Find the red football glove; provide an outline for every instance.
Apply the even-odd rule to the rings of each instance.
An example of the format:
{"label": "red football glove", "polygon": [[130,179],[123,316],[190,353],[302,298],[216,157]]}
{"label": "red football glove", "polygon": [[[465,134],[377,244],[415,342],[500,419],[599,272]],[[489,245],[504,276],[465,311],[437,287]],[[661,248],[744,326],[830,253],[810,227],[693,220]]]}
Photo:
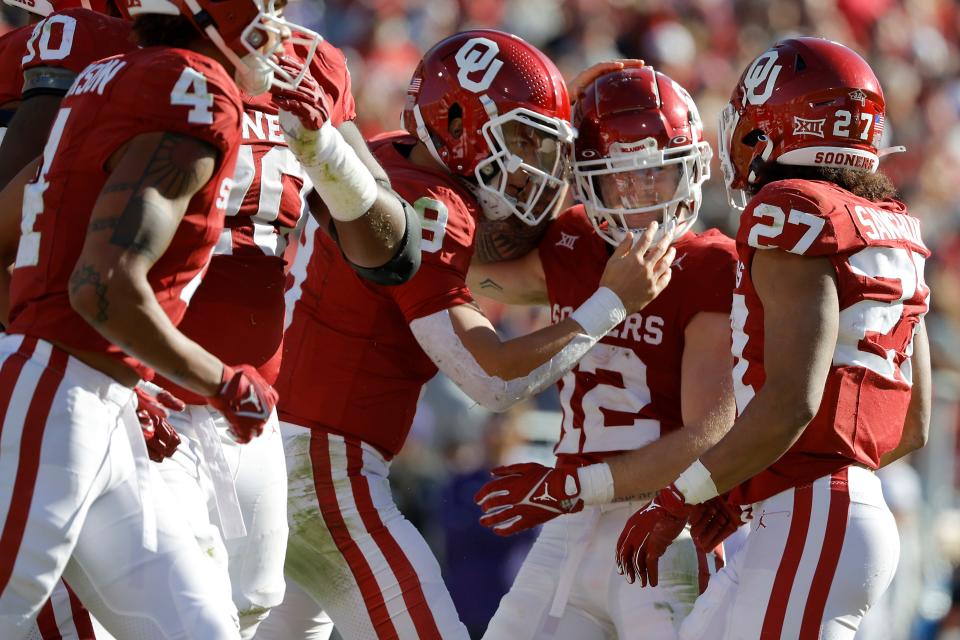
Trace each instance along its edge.
{"label": "red football glove", "polygon": [[278,400],[278,393],[260,375],[256,369],[249,365],[239,365],[234,368],[224,365],[221,386],[217,395],[209,399],[209,404],[223,414],[229,422],[229,432],[235,441],[242,444],[250,442],[253,438],[260,435]]}
{"label": "red football glove", "polygon": [[683,496],[674,486],[674,484],[659,492],[653,501],[629,518],[617,542],[616,559],[618,571],[632,584],[638,577],[642,586],[658,586],[658,560],[665,552],[667,548],[682,531],[686,523],[691,509],[690,505],[685,504]]}
{"label": "red football glove", "polygon": [[136,411],[144,437],[150,459],[158,463],[173,455],[181,441],[175,430],[167,421],[168,409],[176,411],[183,411],[187,405],[164,389],[155,396],[136,386],[135,391],[137,396],[138,404]]}
{"label": "red football glove", "polygon": [[497,478],[488,482],[476,493],[474,500],[486,514],[479,519],[481,524],[491,528],[497,535],[506,536],[532,528],[565,513],[574,513],[583,509],[583,501],[579,499],[580,487],[576,469],[555,469],[534,463],[523,463],[494,468],[491,472]]}
{"label": "red football glove", "polygon": [[708,501],[694,506],[690,518],[691,536],[697,547],[706,552],[712,551],[749,519],[749,512],[742,510],[740,506],[730,503],[725,496],[718,496]]}
{"label": "red football glove", "polygon": [[[330,118],[330,109],[328,105],[326,96],[319,84],[308,72],[296,89],[292,90],[276,88],[272,89],[274,103],[282,110],[297,116],[305,129],[316,131]],[[280,66],[295,76],[299,73],[299,69],[295,66],[289,58],[281,56],[278,60]]]}

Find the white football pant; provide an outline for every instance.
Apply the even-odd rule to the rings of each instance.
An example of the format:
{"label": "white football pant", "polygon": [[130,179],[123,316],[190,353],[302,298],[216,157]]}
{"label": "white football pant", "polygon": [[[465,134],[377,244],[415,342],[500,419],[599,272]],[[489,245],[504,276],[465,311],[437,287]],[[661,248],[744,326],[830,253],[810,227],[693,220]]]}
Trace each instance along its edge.
{"label": "white football pant", "polygon": [[750,533],[741,549],[713,579],[680,630],[682,640],[758,640],[853,640],[864,613],[879,599],[893,578],[899,555],[899,538],[894,518],[884,502],[879,479],[870,471],[852,466],[806,486],[788,489],[754,506]]}
{"label": "white football pant", "polygon": [[354,439],[281,423],[289,473],[289,519],[291,528],[286,561],[286,579],[308,595],[277,607],[256,640],[285,640],[289,638],[322,640],[330,635],[325,610],[343,638],[351,640],[397,639],[404,640],[465,640],[469,637],[442,579],[440,567],[420,533],[401,514],[392,499],[388,478],[389,462],[373,447]]}
{"label": "white football pant", "polygon": [[239,616],[242,640],[252,639],[272,608],[280,604],[284,597],[283,565],[287,542],[287,478],[283,447],[275,410],[266,424],[262,435],[245,444],[238,444],[229,436],[227,418],[207,406],[189,405],[186,411],[171,413],[169,421],[181,437],[181,443],[176,453],[156,466],[190,524],[201,550],[220,566],[219,577],[230,588]]}
{"label": "white football pant", "polygon": [[140,640],[186,640],[194,638],[233,640],[239,638],[232,602],[207,579],[209,561],[199,551],[177,506],[146,457],[132,390],[42,340],[16,335],[0,336],[0,626],[0,639],[18,639],[31,630],[39,613],[63,575],[85,605],[115,637]]}
{"label": "white football pant", "polygon": [[680,623],[690,611],[699,592],[700,581],[716,571],[718,559],[698,552],[685,530],[658,562],[659,574],[658,587],[641,587],[639,583],[630,584],[618,573],[615,562],[616,544],[628,518],[645,505],[639,501],[587,507],[581,512],[561,516],[545,524],[522,566],[510,590],[503,598],[484,636],[484,640],[676,640]]}

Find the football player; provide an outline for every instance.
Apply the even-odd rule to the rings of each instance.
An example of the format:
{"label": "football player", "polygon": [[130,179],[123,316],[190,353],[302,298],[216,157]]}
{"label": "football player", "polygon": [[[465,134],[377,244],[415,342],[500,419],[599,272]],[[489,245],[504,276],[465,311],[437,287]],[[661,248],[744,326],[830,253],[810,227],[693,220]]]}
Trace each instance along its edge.
{"label": "football player", "polygon": [[10,98],[0,97],[0,104],[6,102],[10,105],[9,134],[0,146],[0,189],[4,186],[27,164],[39,155],[63,98],[75,78],[90,62],[127,52],[135,46],[131,40],[130,23],[119,18],[119,13],[112,0],[77,1],[73,0],[4,0],[5,4],[27,11],[37,23],[27,25],[3,37],[9,48],[0,59],[0,93]]}
{"label": "football player", "polygon": [[538,50],[515,36],[486,29],[452,35],[429,50],[413,75],[403,116],[406,132],[386,134],[370,144],[398,192],[422,215],[422,266],[407,284],[386,288],[360,281],[335,246],[321,237],[313,254],[285,337],[286,351],[277,385],[284,400],[280,408],[290,479],[290,536],[286,565],[287,580],[307,595],[278,608],[263,631],[276,619],[290,637],[325,638],[330,630],[317,618],[324,607],[345,638],[467,638],[437,564],[421,534],[403,517],[392,500],[387,476],[390,462],[405,442],[423,384],[440,369],[481,405],[499,411],[555,382],[597,341],[625,317],[643,307],[667,283],[672,253],[666,240],[652,247],[652,228],[633,246],[634,234],[627,234],[614,252],[591,297],[558,324],[515,340],[502,340],[474,301],[465,279],[483,221],[516,216],[532,226],[554,214],[566,192],[564,165],[573,135],[566,87],[556,67]]}
{"label": "football player", "polygon": [[0,474],[3,478],[0,596],[0,636],[19,637],[31,623],[62,573],[114,636],[153,638],[239,638],[230,596],[205,579],[204,558],[162,484],[151,481],[131,387],[157,370],[203,396],[228,415],[236,438],[247,441],[261,431],[277,396],[250,366],[229,367],[175,330],[200,280],[224,223],[222,217],[239,143],[240,95],[226,68],[248,89],[269,85],[279,66],[272,59],[290,28],[272,9],[250,0],[200,4],[158,2],[136,2],[134,30],[143,48],[87,66],[77,77],[54,119],[37,176],[22,189],[26,168],[3,193],[24,193],[22,217],[2,216],[2,254],[13,267],[8,320],[0,376],[5,436],[0,447]]}
{"label": "football player", "polygon": [[[356,115],[345,58],[340,50],[322,41],[298,92],[311,94],[301,102],[289,99],[287,90],[274,91],[259,96],[243,95],[242,144],[226,210],[226,223],[202,283],[197,290],[178,329],[225,362],[250,362],[268,383],[274,384],[281,364],[285,283],[293,253],[287,245],[308,209],[334,221],[333,232],[359,276],[378,282],[402,282],[411,276],[420,260],[417,242],[405,242],[408,232],[419,237],[419,223],[414,214],[405,219],[405,209],[385,179],[379,185],[373,176],[382,174],[352,122]],[[200,546],[227,569],[244,639],[251,638],[272,607],[280,604],[284,595],[283,569],[287,538],[287,479],[283,447],[274,411],[262,436],[239,446],[231,436],[227,416],[208,405],[205,398],[167,380],[156,381],[189,404],[185,412],[172,412],[168,419],[185,442],[159,470],[191,521]],[[303,140],[293,139],[296,149],[290,149],[283,127],[296,129],[296,136],[312,135],[299,121],[283,120],[298,108],[306,121],[317,118],[312,131],[326,137],[327,153],[345,158],[340,164],[327,162],[323,170],[309,158]],[[286,55],[296,59],[309,54],[304,45],[287,43]],[[330,191],[350,186],[351,175],[360,178],[360,188],[340,193]]]}
{"label": "football player", "polygon": [[[670,546],[663,558],[658,588],[640,592],[617,578],[609,553],[626,520],[642,503],[640,499],[669,481],[721,437],[733,422],[729,314],[737,261],[733,240],[714,230],[699,235],[693,231],[713,153],[704,138],[699,112],[686,90],[667,76],[646,67],[610,72],[591,83],[575,104],[573,122],[578,131],[573,165],[576,193],[582,203],[562,213],[550,226],[537,251],[519,260],[472,266],[468,281],[474,289],[506,303],[550,305],[553,323],[561,322],[592,293],[610,254],[628,230],[639,233],[654,220],[662,223],[661,233],[671,235],[676,254],[671,282],[658,297],[602,338],[558,384],[563,415],[555,470],[531,462],[498,468],[475,498],[486,513],[480,521],[504,536],[547,522],[488,628],[487,638],[630,638],[673,639],[706,580],[707,558],[699,558],[688,534]],[[630,449],[642,457],[643,485],[637,487],[637,497],[610,505],[584,504],[586,496],[599,491],[609,499],[613,481],[600,474],[578,475],[578,469]]]}
{"label": "football player", "polygon": [[[756,58],[745,70],[720,118],[720,157],[733,204],[744,207],[737,236],[738,270],[732,309],[734,380],[739,416],[729,433],[663,489],[649,508],[633,516],[624,529],[616,554],[626,573],[649,574],[664,546],[681,528],[692,507],[729,490],[735,521],[740,505],[753,505],[752,531],[735,557],[711,582],[680,629],[682,638],[769,638],[849,640],[855,636],[861,618],[887,587],[895,571],[900,539],[873,471],[924,445],[931,403],[929,351],[923,320],[931,295],[922,275],[929,252],[921,237],[919,221],[910,215],[887,178],[877,171],[880,158],[894,149],[878,149],[884,126],[884,95],[872,69],[859,55],[841,44],[813,37],[782,40]],[[617,494],[633,492],[629,456],[612,469]]]}

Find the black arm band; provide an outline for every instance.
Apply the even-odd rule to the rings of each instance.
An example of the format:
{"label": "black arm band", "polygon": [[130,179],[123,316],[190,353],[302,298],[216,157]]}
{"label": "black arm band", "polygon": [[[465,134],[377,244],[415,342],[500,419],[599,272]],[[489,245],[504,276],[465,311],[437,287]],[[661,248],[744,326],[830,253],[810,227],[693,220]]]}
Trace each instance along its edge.
{"label": "black arm band", "polygon": [[78,74],[66,69],[51,67],[37,67],[29,69],[24,72],[24,83],[22,91],[22,100],[26,100],[32,97],[40,95],[52,95],[63,96],[68,92]]}
{"label": "black arm band", "polygon": [[418,271],[421,261],[421,249],[420,245],[421,231],[419,217],[410,205],[403,199],[397,196],[402,203],[405,216],[405,232],[393,257],[386,264],[373,268],[366,268],[351,263],[351,266],[360,277],[377,284],[387,286],[393,286],[402,284],[410,280]]}

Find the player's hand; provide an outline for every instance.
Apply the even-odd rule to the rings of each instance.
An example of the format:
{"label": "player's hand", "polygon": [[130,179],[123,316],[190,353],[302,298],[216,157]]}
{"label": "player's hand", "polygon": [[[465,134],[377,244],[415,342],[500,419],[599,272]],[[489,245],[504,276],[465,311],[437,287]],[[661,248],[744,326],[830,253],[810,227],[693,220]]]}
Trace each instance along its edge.
{"label": "player's hand", "polygon": [[608,260],[600,281],[600,286],[610,288],[621,300],[628,315],[639,311],[658,295],[669,283],[671,276],[671,265],[676,251],[671,245],[672,233],[662,233],[659,241],[654,244],[653,239],[659,227],[658,223],[652,222],[634,244],[634,236],[629,231]]}
{"label": "player's hand", "polygon": [[234,440],[241,444],[250,442],[253,438],[260,435],[278,400],[278,394],[262,377],[256,369],[249,365],[239,365],[234,368],[224,365],[221,386],[217,395],[209,399],[209,404],[222,413],[229,421],[229,431]]}
{"label": "player's hand", "polygon": [[605,61],[595,64],[584,70],[567,83],[568,91],[571,104],[580,98],[590,84],[600,77],[608,73],[621,70],[627,68],[642,68],[645,64],[643,60],[637,59],[617,59],[619,60]]}
{"label": "player's hand", "polygon": [[[313,167],[320,162],[317,156],[321,128],[330,121],[330,110],[326,96],[317,81],[307,73],[295,90],[273,89],[273,98],[279,109],[279,123],[290,149],[303,164]],[[280,65],[286,68],[291,64],[284,58],[280,58]]]}
{"label": "player's hand", "polygon": [[654,500],[629,518],[618,540],[616,550],[616,563],[619,571],[631,584],[639,578],[641,586],[658,586],[658,561],[672,542],[682,531],[687,521],[690,506],[685,504],[682,495],[672,485],[658,493]]}
{"label": "player's hand", "polygon": [[740,506],[730,503],[725,496],[718,496],[706,502],[694,506],[690,516],[691,536],[697,547],[706,552],[712,551],[741,526],[748,519],[747,512],[742,510]]}
{"label": "player's hand", "polygon": [[522,463],[494,468],[491,472],[496,478],[488,482],[476,493],[474,500],[486,514],[479,519],[481,524],[491,528],[497,535],[506,536],[532,528],[565,513],[574,513],[583,509],[583,501],[579,499],[580,487],[576,469],[562,470],[550,468],[536,463]]}
{"label": "player's hand", "polygon": [[183,402],[165,390],[161,390],[155,397],[137,386],[135,390],[138,402],[136,413],[141,426],[150,459],[158,463],[173,455],[177,449],[181,441],[177,433],[167,420],[168,410],[183,411],[186,406]]}

